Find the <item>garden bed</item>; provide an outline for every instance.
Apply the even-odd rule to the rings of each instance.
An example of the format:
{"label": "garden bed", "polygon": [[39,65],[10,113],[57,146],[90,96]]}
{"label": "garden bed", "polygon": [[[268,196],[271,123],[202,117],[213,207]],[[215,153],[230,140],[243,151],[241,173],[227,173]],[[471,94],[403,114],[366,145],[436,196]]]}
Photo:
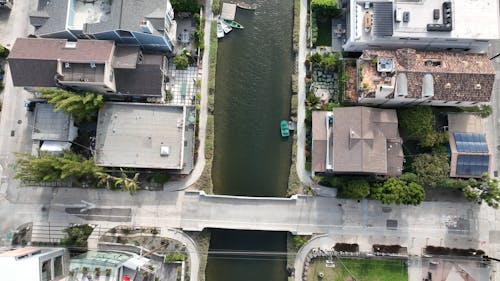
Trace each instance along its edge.
{"label": "garden bed", "polygon": [[[320,259],[316,259],[311,262],[307,275],[307,281],[314,281],[318,280],[327,281],[385,281],[389,280],[394,281],[408,281],[408,272],[405,260],[366,259],[352,259],[354,258],[336,259],[333,260],[334,267],[326,267],[326,259],[322,258]],[[321,279],[320,275],[324,276]]]}

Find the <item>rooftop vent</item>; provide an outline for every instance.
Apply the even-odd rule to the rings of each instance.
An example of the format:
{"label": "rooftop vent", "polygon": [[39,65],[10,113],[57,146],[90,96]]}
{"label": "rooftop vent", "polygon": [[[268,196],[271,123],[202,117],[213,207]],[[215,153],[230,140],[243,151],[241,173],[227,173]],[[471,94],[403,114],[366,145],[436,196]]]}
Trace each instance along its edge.
{"label": "rooftop vent", "polygon": [[474,88],[477,90],[481,90],[481,84],[477,83],[477,85],[476,83]]}
{"label": "rooftop vent", "polygon": [[65,62],[64,65],[64,67],[68,69],[69,68],[71,68],[71,66],[69,62]]}
{"label": "rooftop vent", "polygon": [[432,74],[426,73],[423,77],[422,90],[422,94],[424,98],[429,98],[434,96],[434,82]]}
{"label": "rooftop vent", "polygon": [[67,41],[65,44],[65,48],[69,48],[74,49],[77,47],[77,42],[75,42]]}
{"label": "rooftop vent", "polygon": [[406,97],[408,94],[408,84],[407,77],[405,73],[400,73],[397,75],[396,82],[396,93],[398,97]]}
{"label": "rooftop vent", "polygon": [[94,62],[90,62],[90,67],[92,68],[96,68],[96,63]]}
{"label": "rooftop vent", "polygon": [[445,89],[451,89],[451,82],[450,84],[449,82],[445,84]]}
{"label": "rooftop vent", "polygon": [[429,67],[433,66],[436,67],[441,66],[441,61],[437,60],[426,60],[425,63],[425,65]]}
{"label": "rooftop vent", "polygon": [[169,156],[170,152],[170,147],[168,146],[161,146],[160,151],[160,156]]}

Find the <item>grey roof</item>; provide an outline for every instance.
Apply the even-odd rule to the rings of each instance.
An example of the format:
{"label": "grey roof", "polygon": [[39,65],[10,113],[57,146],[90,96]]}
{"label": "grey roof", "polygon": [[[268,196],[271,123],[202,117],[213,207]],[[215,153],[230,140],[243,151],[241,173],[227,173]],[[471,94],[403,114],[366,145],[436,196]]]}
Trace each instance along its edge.
{"label": "grey roof", "polygon": [[373,6],[373,23],[374,21],[373,34],[376,36],[393,36],[393,2],[372,2]]}
{"label": "grey roof", "polygon": [[[157,169],[182,169],[183,165],[185,118],[185,111],[184,107],[153,104],[127,103],[116,103],[106,102],[99,112],[96,139],[96,153],[95,157],[96,165],[114,167],[150,168]],[[168,156],[160,156],[161,146],[168,147],[170,152]]]}
{"label": "grey roof", "polygon": [[121,45],[116,47],[112,65],[116,69],[124,68],[127,69],[132,69],[136,68],[136,65],[138,61],[139,53],[140,49],[139,46],[131,46]]}
{"label": "grey roof", "polygon": [[54,106],[50,104],[44,104],[38,103],[35,108],[34,119],[34,123],[32,135],[32,140],[40,140],[63,141],[69,141],[73,140],[71,136],[71,129],[73,126],[73,121],[71,117],[63,111],[61,110],[54,112]]}
{"label": "grey roof", "polygon": [[48,34],[62,31],[65,29],[68,6],[68,0],[39,0],[38,3],[37,11],[30,15],[30,22],[33,24],[40,24],[40,16],[42,15],[47,18],[43,25],[36,29],[35,33],[39,35]]}
{"label": "grey roof", "polygon": [[[167,5],[167,0],[113,0],[109,16],[106,21],[85,25],[84,29],[86,33],[93,34],[119,29],[136,31],[140,31],[140,21],[147,17],[157,19],[159,14],[158,10],[165,12]],[[32,24],[37,25],[44,24],[36,30],[36,34],[40,35],[60,32],[65,30],[68,6],[68,0],[39,0],[39,4],[37,10],[29,16]],[[49,16],[45,24],[39,15]],[[157,21],[154,25],[158,29]]]}
{"label": "grey roof", "polygon": [[115,69],[116,84],[117,90],[120,94],[139,96],[162,96],[162,89],[161,91],[163,75],[162,72],[162,56],[158,55],[144,54],[142,64],[137,64],[135,69]]}
{"label": "grey roof", "polygon": [[144,19],[147,16],[154,16],[153,12],[154,12],[159,8],[165,12],[167,5],[167,0],[114,0],[112,3],[110,21],[87,25],[86,31],[89,33],[98,33],[116,29],[119,29],[135,31],[140,31],[140,21]]}
{"label": "grey roof", "polygon": [[56,87],[57,61],[42,60],[20,59],[14,60],[9,60],[9,66],[14,87]]}

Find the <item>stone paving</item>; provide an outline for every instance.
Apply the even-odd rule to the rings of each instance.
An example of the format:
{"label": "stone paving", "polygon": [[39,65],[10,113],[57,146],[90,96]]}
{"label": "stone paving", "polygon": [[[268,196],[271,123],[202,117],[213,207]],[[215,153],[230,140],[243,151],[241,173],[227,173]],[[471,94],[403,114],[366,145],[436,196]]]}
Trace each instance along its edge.
{"label": "stone paving", "polygon": [[167,73],[168,73],[169,81],[167,84],[167,91],[169,90],[172,95],[172,99],[166,102],[167,104],[178,105],[194,105],[195,103],[196,93],[200,91],[196,84],[197,79],[198,81],[198,71],[197,67],[189,67],[184,70],[177,70],[173,64],[170,64]]}

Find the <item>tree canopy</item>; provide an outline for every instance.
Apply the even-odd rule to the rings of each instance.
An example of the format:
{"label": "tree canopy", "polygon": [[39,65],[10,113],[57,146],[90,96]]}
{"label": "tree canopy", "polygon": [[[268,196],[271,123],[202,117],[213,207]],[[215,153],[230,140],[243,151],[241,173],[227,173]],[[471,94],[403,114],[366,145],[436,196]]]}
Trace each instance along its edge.
{"label": "tree canopy", "polygon": [[311,8],[313,12],[317,15],[317,20],[322,22],[329,21],[333,17],[339,16],[341,14],[341,10],[337,8],[337,1],[335,0],[312,0],[311,3]]}
{"label": "tree canopy", "polygon": [[475,201],[479,203],[484,202],[490,206],[496,209],[499,207],[500,199],[500,189],[498,185],[499,184],[498,180],[485,175],[481,181],[469,181],[469,183],[463,190],[466,198],[471,201]]}
{"label": "tree canopy", "polygon": [[49,103],[54,105],[54,111],[62,110],[68,114],[73,116],[77,121],[90,120],[95,116],[98,110],[102,105],[104,101],[103,99],[103,95],[89,92],[78,93],[61,89],[41,88],[37,90],[42,94],[42,97],[47,99]]}
{"label": "tree canopy", "polygon": [[173,0],[169,1],[171,2],[173,8],[176,13],[181,12],[198,13],[200,9],[200,4],[199,6],[198,0]]}
{"label": "tree canopy", "polygon": [[443,153],[435,153],[433,154],[420,154],[415,157],[411,165],[413,171],[417,176],[419,184],[425,186],[435,187],[441,182],[447,179],[449,174],[450,169],[449,162],[449,158],[447,154]]}
{"label": "tree canopy", "polygon": [[17,165],[15,178],[19,179],[23,182],[32,182],[37,183],[52,182],[65,179],[71,176],[74,176],[78,178],[93,177],[95,173],[101,171],[100,167],[95,166],[93,158],[86,160],[82,155],[67,151],[60,154],[42,152],[37,156],[30,154],[20,154],[17,156],[16,167]]}
{"label": "tree canopy", "polygon": [[412,182],[407,182],[403,180],[393,177],[392,177],[383,183],[378,183],[373,186],[371,192],[371,196],[376,199],[380,200],[383,204],[396,204],[417,205],[421,203],[425,198],[425,192],[422,186],[416,183]]}
{"label": "tree canopy", "polygon": [[409,108],[405,108],[398,110],[398,119],[399,125],[403,130],[405,135],[409,137],[425,138],[430,133],[434,132],[433,125],[434,127],[434,115],[430,106],[416,106]]}

